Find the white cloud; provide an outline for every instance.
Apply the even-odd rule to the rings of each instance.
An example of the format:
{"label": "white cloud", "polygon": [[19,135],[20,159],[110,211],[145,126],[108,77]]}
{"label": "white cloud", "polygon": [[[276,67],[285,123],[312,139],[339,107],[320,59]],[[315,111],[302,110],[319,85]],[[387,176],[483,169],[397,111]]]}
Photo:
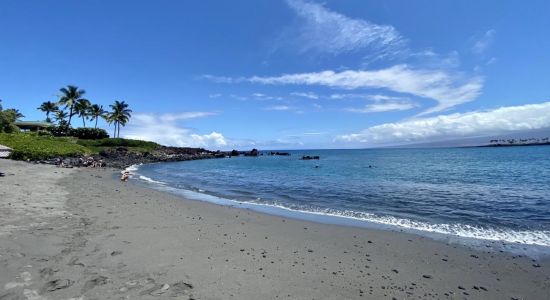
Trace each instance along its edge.
{"label": "white cloud", "polygon": [[239,82],[243,81],[262,84],[283,85],[320,85],[335,88],[350,89],[373,88],[381,88],[400,93],[404,93],[435,100],[439,103],[421,114],[427,114],[442,111],[457,105],[474,100],[481,92],[484,78],[477,76],[470,78],[464,78],[459,74],[452,74],[444,71],[434,70],[413,69],[406,65],[397,65],[389,68],[371,71],[367,70],[350,70],[339,72],[327,71],[307,73],[287,74],[279,76],[269,77],[254,76],[247,78],[240,78],[233,81]]}
{"label": "white cloud", "polygon": [[491,30],[486,31],[482,36],[477,38],[474,43],[471,49],[474,54],[481,54],[485,52],[491,45],[494,41],[496,32],[494,29],[489,29]]}
{"label": "white cloud", "polygon": [[379,101],[375,103],[367,105],[361,108],[351,108],[345,109],[350,112],[363,113],[383,112],[392,111],[400,111],[412,109],[418,106],[417,104],[408,100],[391,100],[387,101]]}
{"label": "white cloud", "polygon": [[371,50],[377,56],[386,56],[399,51],[400,47],[404,44],[404,40],[399,33],[394,27],[387,25],[380,25],[369,22],[365,20],[349,18],[341,14],[330,10],[320,4],[303,0],[287,0],[287,4],[295,12],[299,19],[300,23],[291,27],[283,38],[289,40],[295,46],[299,46],[301,52],[311,51],[322,53],[337,54],[367,48]]}
{"label": "white cloud", "polygon": [[294,92],[289,95],[300,97],[311,99],[315,99],[313,100],[319,99],[319,96],[316,94],[312,92]]}
{"label": "white cloud", "polygon": [[122,132],[123,136],[127,138],[147,140],[154,141],[163,145],[186,147],[199,147],[212,148],[227,146],[227,141],[222,134],[214,131],[209,134],[200,135],[188,128],[183,127],[177,124],[177,121],[187,120],[191,119],[216,115],[216,113],[206,112],[186,112],[174,114],[164,114],[160,115],[148,113],[140,113],[134,114],[132,121]]}
{"label": "white cloud", "polygon": [[379,94],[368,94],[348,93],[340,94],[336,93],[338,94],[331,94],[329,98],[338,100],[345,99],[355,99],[370,100],[375,101],[396,100],[408,100],[408,98],[392,96],[385,95]]}
{"label": "white cloud", "polygon": [[265,110],[281,111],[285,111],[292,110],[292,107],[285,105],[276,105],[274,106],[270,106],[265,108]]}
{"label": "white cloud", "polygon": [[259,100],[283,100],[281,97],[277,96],[272,96],[262,93],[254,93],[251,95],[254,99]]}
{"label": "white cloud", "polygon": [[209,97],[210,98],[218,98],[222,96],[222,94],[218,93],[214,94],[210,94]]}
{"label": "white cloud", "polygon": [[454,138],[496,135],[517,131],[523,131],[550,128],[550,101],[538,104],[530,104],[518,106],[503,107],[492,110],[434,116],[436,117],[414,119],[393,123],[387,123],[371,127],[357,133],[342,135],[336,138],[340,141],[379,144],[391,144],[413,142],[433,141]]}
{"label": "white cloud", "polygon": [[[163,114],[158,118],[162,120],[163,120],[167,122],[179,121],[205,117],[217,115],[217,113],[213,112],[184,112],[180,113],[173,113]],[[153,116],[154,118],[154,115],[150,115]]]}

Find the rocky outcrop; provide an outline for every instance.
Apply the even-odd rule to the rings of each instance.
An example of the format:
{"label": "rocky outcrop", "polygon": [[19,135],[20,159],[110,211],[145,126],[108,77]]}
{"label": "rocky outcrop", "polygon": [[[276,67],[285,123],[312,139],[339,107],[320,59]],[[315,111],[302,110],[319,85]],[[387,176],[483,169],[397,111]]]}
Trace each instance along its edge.
{"label": "rocky outcrop", "polygon": [[102,167],[125,168],[134,164],[160,162],[182,161],[202,159],[221,158],[227,157],[229,153],[218,151],[214,152],[200,148],[174,147],[168,147],[162,146],[150,152],[140,152],[132,151],[125,147],[107,148],[100,151],[98,155],[89,156],[54,158],[48,160],[38,161],[35,163],[40,163],[58,165],[64,167]]}
{"label": "rocky outcrop", "polygon": [[270,155],[274,156],[272,155],[279,156],[290,156],[291,154],[287,152],[275,152],[271,151],[270,154]]}
{"label": "rocky outcrop", "polygon": [[178,147],[170,147],[162,146],[150,152],[137,152],[125,147],[120,147],[106,148],[100,151],[98,155],[89,156],[54,158],[48,160],[36,161],[36,163],[51,164],[66,167],[100,167],[125,168],[135,164],[161,162],[168,162],[218,158],[222,158],[242,155],[255,157],[262,154],[256,149],[253,149],[249,152],[241,152],[234,150],[230,152],[216,151],[211,151],[200,148]]}
{"label": "rocky outcrop", "polygon": [[245,152],[244,156],[245,155],[246,156],[250,156],[257,157],[259,155],[259,151],[258,150],[254,148],[255,149],[253,149],[249,152]]}
{"label": "rocky outcrop", "polygon": [[318,156],[302,156],[301,160],[318,160],[321,158]]}

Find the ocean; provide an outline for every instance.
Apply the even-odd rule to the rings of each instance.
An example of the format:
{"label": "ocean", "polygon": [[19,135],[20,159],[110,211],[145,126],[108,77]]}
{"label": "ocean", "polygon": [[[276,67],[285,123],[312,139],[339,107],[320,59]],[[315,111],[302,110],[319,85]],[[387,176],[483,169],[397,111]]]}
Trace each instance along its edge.
{"label": "ocean", "polygon": [[[262,157],[238,157],[132,166],[133,179],[148,186],[176,193],[190,198],[309,220],[356,226],[377,227],[413,232],[446,239],[482,244],[488,242],[512,249],[532,250],[550,252],[550,146],[534,146],[528,147],[476,148],[390,149],[334,150],[289,150],[290,156],[269,156],[265,150]],[[299,160],[303,155],[320,156],[320,160]]]}

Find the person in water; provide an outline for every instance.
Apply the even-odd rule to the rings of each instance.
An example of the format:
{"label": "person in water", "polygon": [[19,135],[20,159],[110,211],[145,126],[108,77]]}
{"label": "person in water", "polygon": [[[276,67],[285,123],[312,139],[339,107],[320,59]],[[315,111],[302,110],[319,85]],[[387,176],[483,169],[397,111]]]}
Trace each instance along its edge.
{"label": "person in water", "polygon": [[124,171],[121,177],[121,181],[126,182],[127,182],[131,174],[129,171]]}

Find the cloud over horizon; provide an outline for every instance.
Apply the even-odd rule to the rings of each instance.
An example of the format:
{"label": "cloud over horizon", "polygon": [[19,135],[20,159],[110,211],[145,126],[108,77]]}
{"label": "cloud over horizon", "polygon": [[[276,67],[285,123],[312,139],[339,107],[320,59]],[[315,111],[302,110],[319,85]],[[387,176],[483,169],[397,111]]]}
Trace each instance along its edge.
{"label": "cloud over horizon", "polygon": [[435,116],[435,117],[413,119],[392,123],[387,123],[370,127],[357,133],[341,135],[335,139],[339,141],[378,144],[399,144],[415,142],[435,141],[445,139],[484,136],[504,134],[516,131],[524,131],[550,128],[550,101],[538,104],[529,104],[516,106],[502,107],[485,111],[478,111]]}
{"label": "cloud over horizon", "polygon": [[137,113],[133,116],[132,121],[126,129],[122,131],[122,135],[126,138],[147,140],[156,142],[163,145],[186,147],[198,147],[213,148],[227,146],[226,138],[221,133],[214,131],[208,134],[198,134],[191,129],[179,125],[176,121],[180,121],[216,115],[216,113],[210,112],[182,112],[184,113],[168,114]]}

